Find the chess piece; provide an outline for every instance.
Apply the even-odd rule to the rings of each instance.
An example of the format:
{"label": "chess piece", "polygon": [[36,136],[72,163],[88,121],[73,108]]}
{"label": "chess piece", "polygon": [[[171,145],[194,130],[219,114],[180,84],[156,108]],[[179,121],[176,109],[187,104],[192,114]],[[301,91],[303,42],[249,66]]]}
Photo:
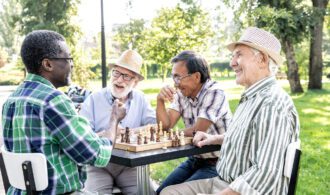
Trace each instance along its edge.
{"label": "chess piece", "polygon": [[129,127],[126,127],[125,135],[126,137],[125,136],[125,141],[126,143],[130,143],[129,129]]}
{"label": "chess piece", "polygon": [[160,136],[159,132],[157,133],[156,134],[156,142],[160,142]]}
{"label": "chess piece", "polygon": [[142,144],[142,134],[140,132],[137,138],[137,144],[140,145]]}
{"label": "chess piece", "polygon": [[166,146],[167,140],[165,135],[163,138],[163,144],[164,144],[162,148],[163,149],[167,149],[167,144]]}
{"label": "chess piece", "polygon": [[184,146],[185,144],[184,132],[182,130],[180,133],[180,146]]}
{"label": "chess piece", "polygon": [[179,146],[179,140],[178,135],[175,135],[174,141],[175,139],[175,145],[176,147]]}
{"label": "chess piece", "polygon": [[124,143],[125,142],[124,135],[126,134],[122,133],[121,134],[121,143]]}
{"label": "chess piece", "polygon": [[146,136],[144,136],[144,144],[148,144],[148,137]]}
{"label": "chess piece", "polygon": [[172,140],[173,133],[173,129],[170,129],[169,132],[168,140]]}
{"label": "chess piece", "polygon": [[155,131],[155,130],[152,126],[150,129],[150,141],[155,141],[155,135],[154,137]]}

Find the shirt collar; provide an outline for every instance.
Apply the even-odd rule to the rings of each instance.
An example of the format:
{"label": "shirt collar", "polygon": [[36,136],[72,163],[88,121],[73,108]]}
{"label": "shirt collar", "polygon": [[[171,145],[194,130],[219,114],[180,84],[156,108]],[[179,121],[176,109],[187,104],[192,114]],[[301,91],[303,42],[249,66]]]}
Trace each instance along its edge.
{"label": "shirt collar", "polygon": [[34,74],[30,73],[28,73],[28,75],[26,77],[25,81],[38,82],[44,84],[53,88],[55,88],[55,87],[50,81],[39,75]]}
{"label": "shirt collar", "polygon": [[275,76],[269,76],[257,82],[247,89],[241,96],[241,98],[240,103],[245,101],[249,99],[250,98],[254,97],[257,93],[261,91],[265,88],[276,83],[276,81]]}
{"label": "shirt collar", "polygon": [[210,82],[209,81],[211,80],[207,80],[202,86],[200,90],[194,99],[190,98],[187,97],[190,103],[194,104],[192,105],[197,105],[199,100],[202,96],[204,94],[205,94],[207,88],[209,88],[205,86],[208,86]]}

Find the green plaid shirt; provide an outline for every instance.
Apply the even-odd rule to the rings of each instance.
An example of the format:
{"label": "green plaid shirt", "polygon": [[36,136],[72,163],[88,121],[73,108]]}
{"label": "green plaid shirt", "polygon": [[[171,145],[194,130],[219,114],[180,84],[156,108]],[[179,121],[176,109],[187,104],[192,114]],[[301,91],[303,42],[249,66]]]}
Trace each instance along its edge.
{"label": "green plaid shirt", "polygon": [[[107,139],[98,137],[91,129],[89,122],[77,113],[71,101],[66,95],[59,91],[47,80],[40,76],[29,73],[26,79],[10,96],[3,106],[2,123],[4,142],[6,149],[17,153],[43,153],[47,157],[49,184],[47,188],[41,194],[61,194],[82,189],[85,176],[82,165],[89,164],[98,167],[103,167],[108,164],[111,154],[112,147],[111,142]],[[14,188],[10,188],[9,194],[24,194],[26,193]]]}

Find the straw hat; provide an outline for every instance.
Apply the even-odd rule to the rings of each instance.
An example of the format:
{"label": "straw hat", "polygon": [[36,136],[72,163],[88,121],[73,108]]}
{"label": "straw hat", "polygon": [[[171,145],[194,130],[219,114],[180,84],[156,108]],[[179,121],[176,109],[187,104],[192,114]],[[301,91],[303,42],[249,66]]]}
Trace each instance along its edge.
{"label": "straw hat", "polygon": [[280,56],[281,46],[280,41],[272,34],[271,33],[261,29],[254,27],[248,27],[243,33],[239,40],[236,42],[230,43],[227,47],[230,51],[234,50],[236,45],[239,44],[243,44],[256,49],[264,53],[269,55],[275,62],[277,65],[281,65],[283,63],[284,59]]}
{"label": "straw hat", "polygon": [[142,66],[143,60],[140,54],[133,50],[125,50],[119,58],[116,63],[110,63],[109,66],[111,70],[114,66],[124,67],[122,68],[124,68],[136,73],[140,81],[144,79],[144,78],[140,73],[141,68]]}

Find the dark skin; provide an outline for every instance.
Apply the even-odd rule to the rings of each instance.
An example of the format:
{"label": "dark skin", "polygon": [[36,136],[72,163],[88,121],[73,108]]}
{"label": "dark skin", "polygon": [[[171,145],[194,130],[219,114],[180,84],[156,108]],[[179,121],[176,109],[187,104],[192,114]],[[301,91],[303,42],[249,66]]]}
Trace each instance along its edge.
{"label": "dark skin", "polygon": [[[188,76],[188,70],[184,61],[179,61],[173,64],[172,75],[179,78],[182,78],[179,83],[175,83],[175,87],[185,96],[194,99],[197,95],[201,89],[204,84],[200,83],[201,76],[199,72],[194,73]],[[171,109],[166,109],[165,104],[166,101],[173,101],[173,97],[176,92],[175,88],[168,86],[164,86],[161,90],[157,97],[157,105],[156,110],[157,120],[158,124],[161,121],[163,125],[163,129],[168,129],[173,128],[181,116],[179,112]],[[195,129],[201,131],[206,132],[209,127],[212,123],[211,121],[202,118],[198,118],[195,124],[191,127],[184,129],[184,135],[192,137]]]}
{"label": "dark skin", "polygon": [[[50,81],[54,86],[56,88],[67,86],[71,83],[71,72],[74,64],[66,59],[54,59],[44,58],[39,71],[39,75]],[[126,109],[122,103],[116,100],[113,105],[112,111],[109,118],[110,128],[102,132],[102,136],[106,137],[114,143],[116,137],[117,131],[121,131],[117,127],[119,122],[125,117],[126,113]],[[60,41],[59,44],[62,50],[56,58],[70,58],[70,52],[68,47],[64,41]],[[111,130],[115,128],[115,131]]]}
{"label": "dark skin", "polygon": [[[68,60],[64,59],[54,59],[44,58],[42,61],[39,71],[40,76],[41,76],[48,80],[57,88],[65,86],[68,86],[71,82],[71,72],[73,67],[73,63],[70,63]],[[62,58],[71,58],[70,54],[69,49],[65,42],[60,40],[59,44],[62,50],[58,56],[55,57]]]}

